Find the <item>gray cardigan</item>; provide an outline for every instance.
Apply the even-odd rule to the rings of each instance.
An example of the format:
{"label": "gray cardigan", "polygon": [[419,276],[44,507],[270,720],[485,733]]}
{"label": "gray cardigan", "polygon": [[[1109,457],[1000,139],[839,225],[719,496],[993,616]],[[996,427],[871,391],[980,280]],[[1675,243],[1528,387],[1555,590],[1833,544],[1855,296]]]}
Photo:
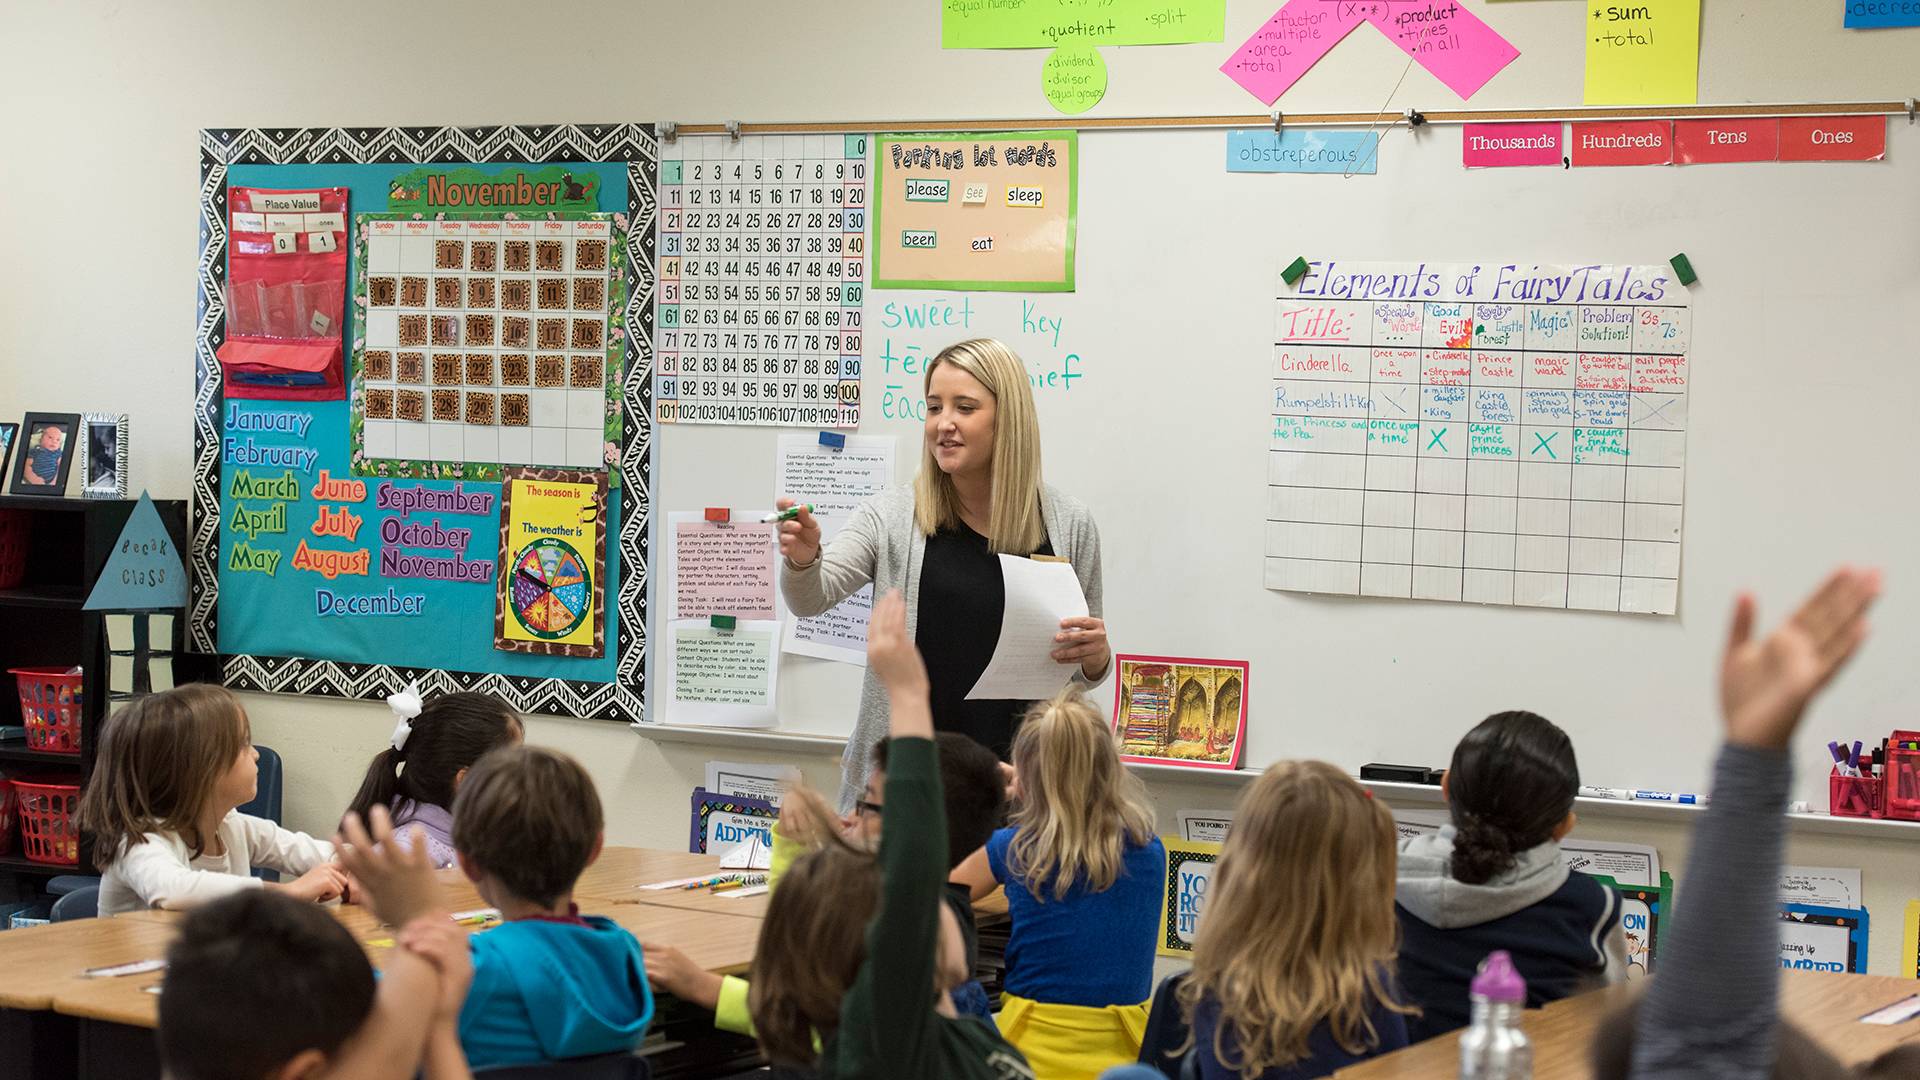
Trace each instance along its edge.
{"label": "gray cardigan", "polygon": [[[803,568],[783,559],[781,588],[786,604],[796,616],[807,617],[826,612],[870,582],[876,586],[876,596],[897,588],[905,595],[908,634],[917,633],[918,592],[926,542],[915,521],[913,490],[910,486],[891,489],[865,501],[811,564]],[[1082,503],[1043,483],[1041,491],[1041,508],[1046,532],[1055,554],[1072,564],[1093,617],[1103,617],[1100,540],[1093,517]],[[886,692],[870,668],[864,678],[857,720],[844,755],[839,804],[843,812],[850,810],[864,788],[875,744],[889,731],[889,710]],[[1092,685],[1077,666],[1071,679],[1085,689]]]}

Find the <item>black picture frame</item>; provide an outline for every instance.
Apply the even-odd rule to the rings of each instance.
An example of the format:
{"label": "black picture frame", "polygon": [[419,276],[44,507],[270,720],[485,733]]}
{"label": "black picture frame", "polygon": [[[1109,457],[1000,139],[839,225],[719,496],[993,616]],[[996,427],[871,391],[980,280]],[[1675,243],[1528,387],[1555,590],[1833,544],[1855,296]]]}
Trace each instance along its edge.
{"label": "black picture frame", "polygon": [[20,424],[11,422],[0,423],[0,480],[4,480],[11,463],[13,454],[19,439]]}
{"label": "black picture frame", "polygon": [[[72,462],[78,451],[76,440],[83,437],[80,414],[71,414],[30,412],[24,415],[17,441],[23,445],[13,456],[11,494],[53,497],[64,497]],[[39,442],[42,432],[50,427],[63,428],[63,448],[56,466],[56,475],[50,483],[33,483],[27,476],[33,451],[28,444]]]}

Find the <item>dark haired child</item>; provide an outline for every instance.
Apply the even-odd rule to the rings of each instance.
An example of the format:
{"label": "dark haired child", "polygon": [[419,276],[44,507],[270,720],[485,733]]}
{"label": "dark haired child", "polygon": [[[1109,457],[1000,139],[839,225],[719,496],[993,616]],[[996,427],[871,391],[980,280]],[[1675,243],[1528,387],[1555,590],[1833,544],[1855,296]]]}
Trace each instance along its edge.
{"label": "dark haired child", "polygon": [[175,1080],[407,1080],[418,1073],[427,1080],[470,1080],[452,1028],[470,977],[465,931],[450,921],[438,901],[440,889],[422,852],[395,850],[383,810],[368,824],[382,843],[375,844],[356,818],[347,820],[340,846],[342,861],[359,879],[364,898],[395,931],[401,947],[386,952],[378,981],[361,944],[328,912],[277,891],[249,889],[209,901],[187,914],[167,952],[168,967],[159,1004],[157,1040],[165,1075]]}
{"label": "dark haired child", "polygon": [[1517,711],[1494,714],[1471,730],[1456,747],[1442,787],[1453,820],[1450,827],[1403,842],[1399,856],[1396,912],[1401,930],[1399,986],[1407,1001],[1422,1008],[1423,1015],[1409,1019],[1410,1039],[1415,1042],[1465,1026],[1469,1013],[1468,989],[1479,963],[1494,949],[1507,949],[1526,981],[1530,1008],[1625,977],[1626,955],[1618,895],[1590,877],[1570,871],[1562,859],[1558,842],[1572,830],[1579,775],[1571,740],[1560,728],[1534,713]]}
{"label": "dark haired child", "polygon": [[454,692],[422,704],[414,684],[405,690],[386,699],[397,720],[389,747],[376,755],[347,811],[365,819],[375,805],[386,807],[393,816],[395,831],[405,838],[417,827],[425,836],[431,863],[437,870],[454,866],[451,810],[457,790],[473,765],[485,754],[500,747],[519,744],[524,732],[518,716],[499,700],[478,692]]}

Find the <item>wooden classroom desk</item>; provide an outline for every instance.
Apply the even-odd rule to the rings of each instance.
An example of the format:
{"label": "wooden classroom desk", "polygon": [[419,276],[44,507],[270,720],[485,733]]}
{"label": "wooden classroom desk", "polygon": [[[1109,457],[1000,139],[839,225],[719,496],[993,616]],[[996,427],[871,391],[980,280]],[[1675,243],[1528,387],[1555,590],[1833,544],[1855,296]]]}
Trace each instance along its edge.
{"label": "wooden classroom desk", "polygon": [[[1858,1023],[1859,1017],[1920,992],[1920,982],[1883,976],[1783,971],[1780,1002],[1781,1014],[1846,1064],[1862,1064],[1903,1043],[1920,1041],[1920,1018],[1893,1027]],[[1525,1029],[1534,1047],[1534,1080],[1590,1080],[1589,1051],[1594,1030],[1610,1011],[1639,991],[1639,987],[1620,986],[1548,1004],[1544,1009],[1526,1014]],[[1458,1067],[1458,1033],[1451,1033],[1334,1073],[1335,1080],[1424,1080],[1456,1074]]]}
{"label": "wooden classroom desk", "polygon": [[0,1009],[43,1010],[50,1008],[57,995],[79,985],[118,981],[109,979],[89,979],[80,973],[86,970],[160,957],[175,931],[164,916],[159,919],[120,920],[114,919],[84,919],[8,931],[0,937],[0,969],[7,973],[0,981]]}
{"label": "wooden classroom desk", "polygon": [[[12,1006],[18,1008],[51,1008],[59,1014],[151,1029],[157,1023],[158,995],[147,991],[163,979],[160,972],[109,979],[88,979],[75,974],[76,970],[159,957],[173,936],[177,913],[151,911],[130,913],[113,919],[81,920],[58,927],[124,924],[141,930],[106,935],[120,946],[84,954],[90,958],[76,966],[71,948],[48,951],[63,957],[38,993],[25,996],[42,1003]],[[729,975],[749,968],[762,924],[757,912],[746,909],[726,910],[716,905],[752,905],[754,898],[731,902],[701,891],[706,907],[649,903],[642,898],[659,895],[631,889],[621,903],[587,894],[585,877],[576,897],[583,914],[607,916],[642,941],[673,945],[702,967]],[[382,966],[391,948],[392,932],[364,905],[331,906],[330,912],[360,942],[374,966]],[[692,868],[675,876],[712,871],[718,857],[631,849],[609,849],[614,867]],[[455,870],[442,872],[446,906],[455,912],[486,906],[469,883]],[[0,957],[11,959],[9,951],[0,950]]]}

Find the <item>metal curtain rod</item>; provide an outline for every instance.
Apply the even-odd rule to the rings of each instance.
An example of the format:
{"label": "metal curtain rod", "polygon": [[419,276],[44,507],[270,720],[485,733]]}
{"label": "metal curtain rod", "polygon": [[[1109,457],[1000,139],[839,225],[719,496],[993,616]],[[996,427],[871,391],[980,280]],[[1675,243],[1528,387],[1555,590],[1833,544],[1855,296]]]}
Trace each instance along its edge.
{"label": "metal curtain rod", "polygon": [[[1283,118],[1287,126],[1372,126],[1382,119],[1379,111],[1363,112],[1225,115],[1093,118],[1060,117],[988,120],[902,121],[850,123],[796,122],[673,124],[673,135],[930,133],[1019,130],[1116,130],[1266,128]],[[1780,104],[1732,104],[1656,107],[1582,107],[1534,109],[1421,111],[1428,124],[1455,124],[1508,121],[1558,121],[1709,118],[1814,115],[1914,115],[1914,99],[1895,101]]]}

